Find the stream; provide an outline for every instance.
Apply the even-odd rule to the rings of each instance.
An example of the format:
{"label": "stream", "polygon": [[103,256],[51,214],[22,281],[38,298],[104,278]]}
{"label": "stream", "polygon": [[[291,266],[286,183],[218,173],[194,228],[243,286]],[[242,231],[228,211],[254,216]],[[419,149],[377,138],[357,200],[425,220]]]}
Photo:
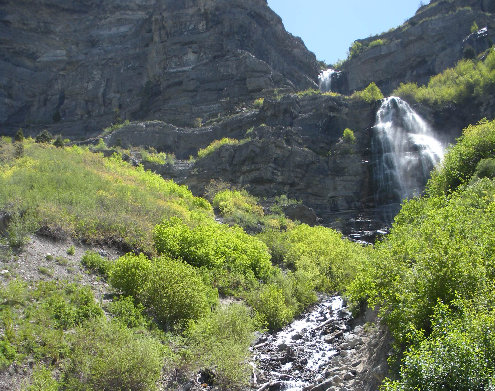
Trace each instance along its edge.
{"label": "stream", "polygon": [[[260,391],[289,391],[318,390],[318,385],[325,381],[329,364],[338,359],[344,344],[350,349],[363,342],[355,340],[349,326],[351,316],[341,296],[325,297],[321,298],[311,311],[304,314],[282,330],[272,335],[264,335],[252,349],[256,364],[253,381],[253,389]],[[349,376],[354,376],[351,371]]]}

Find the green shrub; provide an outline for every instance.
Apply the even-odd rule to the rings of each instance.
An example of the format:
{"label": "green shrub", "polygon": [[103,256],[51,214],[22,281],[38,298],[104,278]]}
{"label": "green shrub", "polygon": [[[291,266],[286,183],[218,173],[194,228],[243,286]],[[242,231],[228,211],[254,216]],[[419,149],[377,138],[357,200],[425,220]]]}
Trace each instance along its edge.
{"label": "green shrub", "polygon": [[373,82],[372,81],[365,89],[361,91],[357,91],[352,94],[351,98],[360,100],[364,100],[365,102],[370,103],[383,99],[384,97],[381,91],[377,85]]}
{"label": "green shrub", "polygon": [[248,307],[238,302],[227,306],[221,306],[207,316],[191,324],[187,334],[188,345],[191,352],[196,370],[210,368],[215,375],[214,383],[227,390],[239,389],[248,385],[251,369],[250,365],[251,355],[249,348],[254,339],[254,332],[258,324],[252,316]]}
{"label": "green shrub", "polygon": [[167,329],[184,327],[187,321],[204,316],[215,303],[217,299],[217,293],[211,288],[206,286],[197,270],[184,262],[171,259],[165,256],[150,260],[143,254],[138,255],[128,254],[117,260],[110,274],[110,282],[114,288],[142,303],[156,319]]}
{"label": "green shrub", "polygon": [[75,254],[75,248],[72,244],[67,250],[66,253],[71,256]]}
{"label": "green shrub", "polygon": [[356,138],[353,131],[351,129],[347,128],[343,131],[343,134],[342,139],[347,143],[355,143],[356,139]]}
{"label": "green shrub", "polygon": [[240,141],[235,139],[227,138],[221,138],[223,139],[213,141],[211,144],[204,148],[199,150],[197,153],[197,158],[201,159],[207,156],[220,148],[221,146],[226,145],[236,145],[240,144]]}
{"label": "green shrub", "polygon": [[401,379],[394,382],[388,381],[384,389],[388,391],[439,390],[457,390],[461,391],[480,390],[491,390],[494,379],[493,373],[495,366],[495,315],[493,310],[488,311],[470,303],[471,309],[461,314],[454,315],[447,305],[439,303],[435,309],[433,317],[433,330],[430,336],[418,346],[412,348],[406,353],[401,370]]}
{"label": "green shrub", "polygon": [[52,142],[53,137],[47,130],[43,130],[41,133],[36,136],[35,141],[37,143],[43,143],[47,144]]}
{"label": "green shrub", "polygon": [[264,100],[264,98],[262,97],[255,99],[253,103],[253,106],[258,109],[259,109],[263,106]]}
{"label": "green shrub", "polygon": [[93,272],[101,275],[107,278],[112,268],[112,262],[106,259],[96,252],[89,250],[86,251],[81,260],[81,264],[89,270]]}
{"label": "green shrub", "polygon": [[163,256],[153,261],[145,288],[141,295],[144,303],[158,321],[167,329],[175,328],[180,329],[184,327],[188,321],[198,319],[206,315],[217,300],[218,296],[215,290],[205,284],[197,270],[184,262]]}
{"label": "green shrub", "polygon": [[401,84],[392,94],[410,101],[415,101],[431,105],[444,105],[449,103],[462,104],[474,98],[484,100],[493,94],[495,83],[495,51],[491,49],[483,62],[472,59],[466,59],[459,61],[455,68],[450,68],[439,74],[430,78],[428,85],[419,87],[413,83]]}
{"label": "green shrub", "polygon": [[22,128],[19,128],[16,133],[14,137],[14,141],[19,142],[23,142],[24,140],[24,134]]}
{"label": "green shrub", "polygon": [[143,253],[137,256],[133,254],[126,254],[115,261],[115,262],[109,274],[109,281],[113,287],[121,292],[124,296],[131,296],[135,298],[140,298],[149,280],[152,268],[152,263]]}
{"label": "green shrub", "polygon": [[262,223],[262,219],[264,215],[263,208],[257,204],[258,199],[244,190],[223,190],[225,191],[218,192],[213,199],[212,206],[218,210],[226,223],[239,225],[246,229],[256,229],[258,225]]}
{"label": "green shrub", "polygon": [[453,193],[449,199],[442,196],[411,200],[405,203],[395,221],[391,234],[378,244],[372,262],[364,272],[365,277],[360,276],[354,281],[352,290],[362,291],[356,295],[367,298],[373,305],[381,305],[382,316],[386,319],[394,334],[395,339],[404,346],[410,343],[411,330],[421,330],[427,335],[432,331],[431,317],[438,300],[449,306],[457,298],[469,300],[480,296],[495,275],[495,240],[490,233],[495,229],[495,209],[492,202],[495,192],[495,182],[483,178],[471,186]]}
{"label": "green shrub", "polygon": [[354,41],[350,48],[349,49],[349,59],[357,56],[362,53],[365,49],[365,47],[362,43],[358,41]]}
{"label": "green shrub", "polygon": [[472,179],[476,179],[487,178],[491,179],[495,178],[495,158],[484,158],[486,159],[481,159],[477,165],[474,173],[472,177]]}
{"label": "green shrub", "polygon": [[54,146],[58,148],[60,148],[64,147],[65,144],[63,139],[62,136],[58,135],[53,143]]}
{"label": "green shrub", "polygon": [[[456,190],[459,186],[468,182],[475,173],[481,160],[495,157],[495,122],[483,120],[476,125],[470,125],[464,131],[462,136],[458,139],[456,144],[447,153],[442,164],[442,168],[437,170],[432,173],[432,177],[427,186],[427,193],[431,195],[437,195],[448,194]],[[486,161],[484,164],[487,169],[491,161]]]}
{"label": "green shrub", "polygon": [[69,365],[65,372],[65,381],[69,390],[120,390],[147,391],[156,390],[157,383],[160,377],[164,360],[164,350],[160,342],[148,336],[134,333],[120,324],[101,319],[76,330]]}
{"label": "green shrub", "polygon": [[121,322],[129,328],[146,327],[149,325],[149,322],[143,314],[145,309],[143,305],[140,303],[135,304],[133,299],[129,296],[123,296],[115,300],[108,304],[108,310],[117,320]]}
{"label": "green shrub", "polygon": [[12,210],[13,216],[9,236],[13,245],[23,244],[26,236],[43,226],[49,231],[91,242],[118,244],[125,249],[139,249],[153,253],[152,233],[153,227],[165,218],[178,215],[188,221],[192,214],[201,214],[210,219],[213,215],[212,208],[206,200],[194,197],[188,189],[140,167],[133,167],[117,155],[107,158],[91,152],[86,148],[76,147],[56,148],[49,145],[40,146],[26,139],[24,157],[13,160],[13,148],[0,147],[0,209]]}
{"label": "green shrub", "polygon": [[194,266],[209,269],[223,270],[234,273],[238,273],[250,279],[260,279],[266,281],[270,275],[272,268],[268,251],[265,244],[259,240],[248,235],[240,227],[230,227],[214,222],[210,222],[190,228],[179,219],[174,218],[155,227],[154,233],[155,243],[158,253],[168,254],[175,258],[180,258]]}
{"label": "green shrub", "polygon": [[280,329],[284,326],[289,323],[292,319],[296,312],[296,308],[292,307],[287,301],[283,289],[274,284],[267,284],[262,286],[259,290],[252,293],[248,298],[248,303],[253,307],[267,327],[272,331]]}
{"label": "green shrub", "polygon": [[386,45],[386,40],[382,39],[377,39],[369,43],[368,48],[370,48],[384,45],[385,43]]}
{"label": "green shrub", "polygon": [[475,33],[480,30],[479,29],[478,25],[475,20],[472,24],[470,29],[471,33]]}
{"label": "green shrub", "polygon": [[58,381],[54,378],[51,370],[45,367],[37,367],[34,371],[31,377],[30,385],[23,389],[25,391],[58,391],[61,386]]}

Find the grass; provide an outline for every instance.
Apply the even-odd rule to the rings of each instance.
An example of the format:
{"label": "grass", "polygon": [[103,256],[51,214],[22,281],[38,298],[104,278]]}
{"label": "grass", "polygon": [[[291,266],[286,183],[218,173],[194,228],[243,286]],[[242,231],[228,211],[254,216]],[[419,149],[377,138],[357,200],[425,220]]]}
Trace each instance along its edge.
{"label": "grass", "polygon": [[110,242],[117,243],[129,248],[139,248],[145,251],[153,252],[151,233],[154,226],[165,218],[176,216],[190,220],[195,214],[212,216],[212,208],[206,200],[194,197],[187,188],[163,179],[158,175],[140,168],[135,169],[116,155],[107,159],[84,148],[76,147],[56,148],[52,146],[36,144],[29,140],[24,142],[25,150],[23,158],[14,159],[9,153],[9,145],[0,146],[0,210],[8,210],[14,214],[11,236],[21,236],[44,226],[55,232],[61,231],[74,238],[92,242]]}
{"label": "grass", "polygon": [[211,144],[204,148],[200,149],[197,153],[198,160],[199,159],[201,159],[207,156],[216,151],[221,147],[224,145],[241,145],[247,142],[251,139],[247,138],[242,140],[233,139],[229,138],[221,138],[223,139],[213,141]]}

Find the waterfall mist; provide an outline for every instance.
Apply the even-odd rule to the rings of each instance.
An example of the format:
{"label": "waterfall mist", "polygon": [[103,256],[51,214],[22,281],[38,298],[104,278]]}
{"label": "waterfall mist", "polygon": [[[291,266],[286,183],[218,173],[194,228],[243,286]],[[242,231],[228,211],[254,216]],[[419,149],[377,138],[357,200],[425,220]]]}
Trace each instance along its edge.
{"label": "waterfall mist", "polygon": [[376,115],[376,122],[373,129],[372,144],[373,167],[375,190],[375,201],[379,211],[389,222],[398,211],[402,200],[418,195],[422,192],[433,168],[442,160],[444,153],[444,148],[436,138],[430,125],[424,120],[404,101],[397,97],[390,97],[383,100],[382,104]]}

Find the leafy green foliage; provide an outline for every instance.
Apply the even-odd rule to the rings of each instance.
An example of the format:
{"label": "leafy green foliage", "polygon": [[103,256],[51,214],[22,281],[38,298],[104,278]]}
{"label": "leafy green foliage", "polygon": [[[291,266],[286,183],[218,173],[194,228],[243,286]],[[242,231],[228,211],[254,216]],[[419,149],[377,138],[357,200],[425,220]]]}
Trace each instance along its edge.
{"label": "leafy green foliage", "polygon": [[342,139],[347,143],[355,143],[356,139],[356,138],[353,131],[351,129],[347,128],[345,130],[344,128]]}
{"label": "leafy green foliage", "polygon": [[143,254],[136,255],[129,253],[119,258],[114,264],[109,276],[109,280],[112,286],[126,296],[131,296],[137,299],[140,298],[144,290],[151,272],[152,266],[151,261]]}
{"label": "leafy green foliage", "polygon": [[402,84],[392,93],[410,101],[415,101],[432,105],[439,105],[449,103],[461,104],[469,99],[476,98],[483,98],[489,96],[495,92],[495,51],[491,49],[483,62],[470,59],[466,59],[459,61],[455,67],[447,69],[440,74],[432,77],[427,86],[418,87],[415,83]]}
{"label": "leafy green foliage", "polygon": [[447,154],[443,166],[438,169],[429,183],[426,196],[405,202],[395,221],[390,234],[380,243],[352,283],[348,293],[354,301],[366,299],[372,306],[379,306],[381,315],[392,330],[399,352],[404,354],[399,380],[386,382],[385,390],[485,390],[493,386],[495,366],[495,351],[494,324],[495,239],[492,233],[495,228],[495,182],[493,178],[494,138],[494,124],[483,120],[479,125],[469,127],[459,141]]}
{"label": "leafy green foliage", "polygon": [[150,260],[143,254],[138,255],[128,254],[117,260],[110,274],[110,282],[112,286],[127,296],[131,296],[137,301],[143,304],[165,328],[183,328],[189,319],[197,319],[207,314],[210,308],[217,300],[216,292],[205,284],[197,270],[184,262],[164,256]]}
{"label": "leafy green foliage", "polygon": [[262,97],[255,99],[253,103],[253,106],[258,109],[259,109],[263,106],[264,100],[264,98]]}
{"label": "leafy green foliage", "polygon": [[151,311],[160,323],[167,328],[182,328],[187,321],[201,318],[206,315],[217,300],[217,292],[205,284],[197,270],[193,267],[184,262],[171,259],[165,256],[163,256],[154,260],[142,295],[144,303]]}
{"label": "leafy green foliage", "polygon": [[460,303],[463,313],[454,315],[449,307],[441,303],[436,306],[432,320],[433,328],[431,335],[420,343],[418,347],[411,348],[406,354],[401,371],[402,377],[400,381],[388,381],[384,388],[388,391],[439,390],[457,390],[461,391],[482,390],[489,390],[493,385],[494,379],[493,370],[495,366],[495,311],[480,308],[472,303]]}
{"label": "leafy green foliage", "polygon": [[140,168],[134,168],[116,155],[107,159],[80,147],[56,148],[45,144],[41,145],[25,141],[25,155],[15,160],[10,158],[9,148],[0,148],[0,155],[6,156],[4,160],[0,157],[0,209],[7,208],[19,217],[12,220],[11,226],[13,242],[22,243],[25,234],[35,231],[41,224],[54,232],[62,231],[71,236],[94,242],[116,242],[131,248],[137,247],[150,252],[154,251],[151,234],[153,227],[163,219],[172,216],[179,216],[188,220],[193,212],[207,217],[212,216],[212,208],[206,200],[194,197],[187,188],[165,180],[158,175]]}
{"label": "leafy green foliage", "polygon": [[109,312],[113,315],[115,319],[121,322],[125,325],[130,328],[136,328],[141,327],[145,328],[149,325],[149,321],[144,314],[145,307],[140,303],[135,304],[133,299],[129,296],[123,296],[109,303],[108,308]]}
{"label": "leafy green foliage", "polygon": [[112,262],[106,259],[96,252],[89,250],[83,255],[81,260],[81,264],[89,270],[93,272],[101,275],[107,278],[112,267]]}
{"label": "leafy green foliage", "polygon": [[47,130],[43,130],[41,133],[36,136],[35,141],[37,143],[43,143],[48,144],[46,143],[51,143],[53,136]]}
{"label": "leafy green foliage", "polygon": [[204,148],[199,150],[197,153],[197,158],[201,159],[207,156],[217,150],[224,145],[238,145],[242,142],[240,141],[235,139],[227,138],[221,138],[223,139],[213,141],[211,144]]}
{"label": "leafy green foliage", "polygon": [[137,334],[119,323],[111,322],[101,319],[89,324],[85,327],[77,329],[72,346],[70,365],[65,372],[65,382],[70,390],[123,390],[150,391],[156,389],[156,384],[161,374],[164,357],[164,350],[160,342],[148,336]]}
{"label": "leafy green foliage", "polygon": [[19,142],[23,142],[24,140],[24,134],[22,128],[19,128],[16,133],[14,137],[14,141]]}
{"label": "leafy green foliage", "polygon": [[[213,222],[208,222],[191,228],[179,219],[173,218],[155,227],[154,234],[156,248],[159,253],[167,254],[175,258],[179,258],[196,267],[201,267],[214,270],[220,273],[225,272],[241,275],[252,281],[259,279],[266,281],[270,275],[272,268],[268,251],[264,243],[257,239],[248,235],[240,227],[230,227]],[[230,287],[214,285],[222,290]]]}
{"label": "leafy green foliage", "polygon": [[349,59],[357,56],[362,53],[365,49],[365,46],[359,41],[354,41],[350,48],[349,49]]}
{"label": "leafy green foliage", "polygon": [[54,378],[51,370],[45,367],[37,367],[34,371],[31,377],[30,385],[24,391],[58,391],[61,386],[58,381]]}
{"label": "leafy green foliage", "polygon": [[471,125],[464,130],[463,134],[449,151],[445,158],[441,169],[433,172],[432,177],[427,186],[427,194],[434,195],[448,194],[456,190],[459,186],[468,182],[478,169],[482,170],[483,166],[487,166],[489,161],[484,162],[479,168],[478,165],[484,159],[492,158],[495,154],[495,122],[483,120],[476,125]]}
{"label": "leafy green foliage", "polygon": [[248,307],[238,302],[227,306],[221,306],[207,316],[191,324],[187,332],[188,344],[196,369],[213,368],[215,375],[215,381],[222,389],[235,390],[248,384],[250,373],[250,353],[249,348],[254,339],[254,332],[258,326]]}
{"label": "leafy green foliage", "polygon": [[287,302],[283,289],[275,284],[266,284],[257,291],[253,292],[248,299],[249,304],[254,308],[261,317],[262,320],[270,330],[277,330],[288,324],[295,314],[297,310]]}
{"label": "leafy green foliage", "polygon": [[364,100],[365,102],[370,103],[383,99],[384,97],[381,91],[377,85],[373,82],[372,82],[363,90],[354,92],[351,96],[351,98],[360,100]]}
{"label": "leafy green foliage", "polygon": [[257,198],[249,194],[244,190],[223,190],[225,191],[218,192],[213,199],[213,207],[218,210],[227,223],[240,225],[245,228],[254,230],[262,221],[264,214],[263,208],[259,206]]}

